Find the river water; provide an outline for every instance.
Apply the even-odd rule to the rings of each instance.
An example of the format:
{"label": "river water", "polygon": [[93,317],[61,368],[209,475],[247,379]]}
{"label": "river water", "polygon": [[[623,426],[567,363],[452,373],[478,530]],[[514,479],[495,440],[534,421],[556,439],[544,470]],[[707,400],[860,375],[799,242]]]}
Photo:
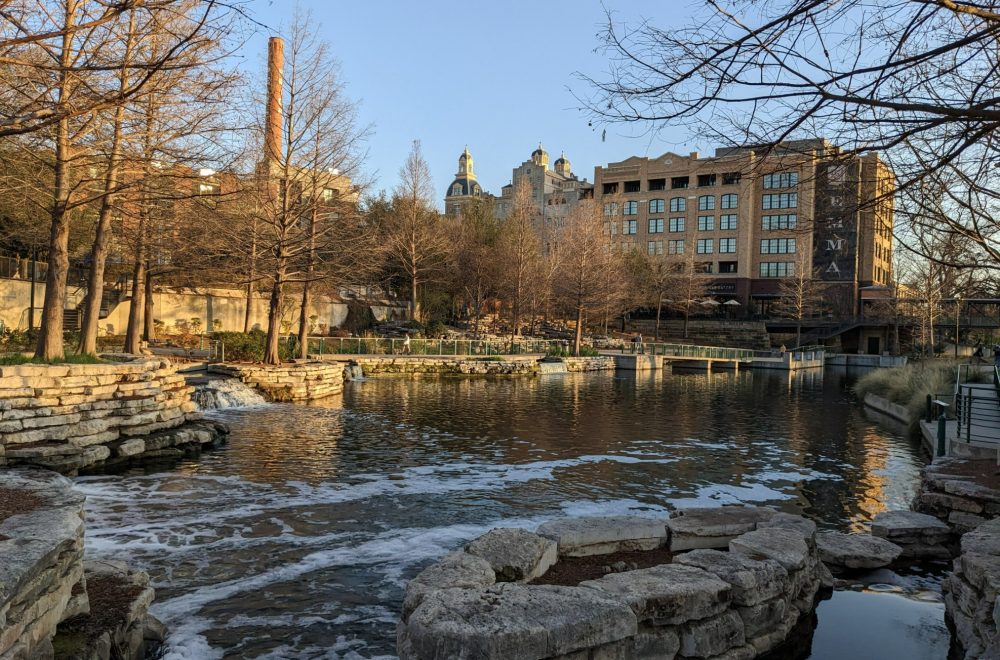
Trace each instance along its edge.
{"label": "river water", "polygon": [[[277,404],[212,413],[232,426],[229,446],[196,459],[77,480],[88,497],[87,547],[89,555],[127,560],[149,571],[158,591],[153,610],[170,628],[166,657],[374,658],[394,655],[395,624],[405,582],[433,560],[495,526],[529,526],[563,515],[666,514],[672,507],[737,502],[764,503],[811,517],[824,529],[863,530],[873,515],[887,508],[908,508],[924,461],[917,444],[866,419],[840,375],[776,372],[619,376],[605,373],[515,378],[376,379],[348,384],[343,395],[312,406]],[[878,584],[866,592],[838,592],[821,606],[811,649],[796,657],[842,658],[843,625],[852,626],[856,640],[870,631],[869,655],[851,649],[852,660],[868,657],[942,658],[948,650],[936,577],[922,574],[893,588]],[[854,601],[866,604],[884,603],[888,624]]]}

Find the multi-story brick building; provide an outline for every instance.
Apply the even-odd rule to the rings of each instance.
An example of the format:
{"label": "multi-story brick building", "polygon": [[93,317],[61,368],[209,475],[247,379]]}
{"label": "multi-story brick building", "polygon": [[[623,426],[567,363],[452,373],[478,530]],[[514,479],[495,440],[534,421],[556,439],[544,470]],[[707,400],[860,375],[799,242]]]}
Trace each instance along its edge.
{"label": "multi-story brick building", "polygon": [[595,196],[603,206],[610,228],[624,248],[631,247],[681,261],[693,250],[699,270],[711,281],[709,289],[719,301],[735,300],[758,314],[767,315],[780,295],[780,281],[807,267],[823,285],[823,297],[829,311],[840,318],[857,315],[861,287],[890,284],[891,268],[894,176],[877,155],[837,158],[840,150],[823,139],[791,141],[776,148],[719,148],[713,157],[667,153],[657,158],[633,157],[595,169]]}

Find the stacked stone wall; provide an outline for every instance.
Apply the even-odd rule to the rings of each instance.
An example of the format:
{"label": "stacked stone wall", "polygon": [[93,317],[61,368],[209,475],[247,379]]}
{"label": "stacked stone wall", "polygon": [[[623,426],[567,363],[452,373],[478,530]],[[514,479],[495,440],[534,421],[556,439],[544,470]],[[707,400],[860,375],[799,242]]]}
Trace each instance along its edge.
{"label": "stacked stone wall", "polygon": [[959,534],[967,532],[1000,515],[1000,489],[995,475],[996,467],[995,461],[955,458],[939,458],[923,469],[921,489],[913,504],[914,510],[934,516],[947,523]]}
{"label": "stacked stone wall", "polygon": [[304,401],[319,399],[342,392],[344,379],[342,363],[310,362],[274,365],[212,364],[208,371],[237,378],[260,391],[269,401],[284,402]]}
{"label": "stacked stone wall", "polygon": [[[495,529],[418,574],[407,587],[397,638],[397,651],[403,660],[431,660],[457,657],[580,660],[588,658],[663,658],[749,659],[768,653],[785,642],[802,617],[812,613],[821,585],[833,583],[816,553],[816,525],[802,518],[753,507],[690,510],[682,517],[670,520],[632,517],[568,519],[544,524],[535,533],[519,529]],[[566,586],[529,583],[545,574],[559,557],[598,555],[624,550],[647,550],[674,545],[675,535],[682,535],[685,551],[678,550],[673,562],[640,569],[612,566],[604,577]]]}
{"label": "stacked stone wall", "polygon": [[614,358],[610,356],[603,356],[601,357],[575,357],[563,358],[568,372],[584,372],[614,370],[616,367]]}
{"label": "stacked stone wall", "polygon": [[175,429],[200,417],[190,397],[193,389],[167,360],[144,359],[130,362],[77,365],[21,365],[0,367],[0,464],[35,464],[68,473],[111,459],[122,459],[180,444],[203,444],[217,439],[223,430],[217,425],[206,425],[189,433],[171,433]]}
{"label": "stacked stone wall", "polygon": [[946,617],[953,631],[955,640],[961,645],[966,659],[991,658],[1000,658],[1000,518],[984,523],[961,538],[961,555],[954,561],[953,571],[944,581],[942,588],[945,595]]}
{"label": "stacked stone wall", "polygon": [[[0,487],[20,501],[20,507],[0,522],[0,660],[53,657],[55,640],[61,657],[83,657],[101,660],[111,657],[112,649],[124,660],[143,658],[150,631],[161,627],[146,614],[154,595],[145,573],[130,570],[122,564],[111,565],[84,563],[84,497],[73,491],[69,480],[51,471],[17,469],[0,473]],[[90,618],[91,604],[87,589],[88,580],[102,585],[104,591],[117,590],[122,597],[119,601],[120,616],[112,617],[102,610],[100,620],[115,620],[110,628],[93,626]],[[57,637],[65,627],[73,629],[71,649]]]}
{"label": "stacked stone wall", "polygon": [[361,367],[365,376],[405,374],[448,375],[530,375],[538,372],[537,362],[536,358],[511,359],[439,358],[374,356],[369,358],[358,358],[354,361]]}

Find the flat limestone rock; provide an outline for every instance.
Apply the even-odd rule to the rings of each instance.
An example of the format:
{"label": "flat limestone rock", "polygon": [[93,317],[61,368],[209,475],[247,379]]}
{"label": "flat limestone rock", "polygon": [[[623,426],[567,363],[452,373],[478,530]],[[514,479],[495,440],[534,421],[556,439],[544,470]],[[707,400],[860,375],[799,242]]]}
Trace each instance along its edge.
{"label": "flat limestone rock", "polygon": [[562,556],[584,556],[614,552],[621,550],[650,550],[664,545],[667,537],[666,522],[661,519],[633,516],[616,516],[614,517],[589,517],[561,519],[544,523],[537,528],[538,535],[555,540],[558,545],[558,553]]}
{"label": "flat limestone rock", "polygon": [[545,538],[522,529],[512,528],[495,528],[471,542],[466,549],[469,554],[483,558],[490,564],[496,576],[496,580],[502,582],[528,581],[545,573],[557,561],[557,545],[555,541]]}
{"label": "flat limestone rock", "polygon": [[583,587],[533,586],[514,584],[498,584],[483,590],[449,589],[430,593],[413,613],[398,639],[401,660],[429,660],[461,658],[474,658],[484,660],[538,660],[627,639],[637,632],[636,616],[624,602]]}
{"label": "flat limestone rock", "polygon": [[980,525],[973,530],[963,535],[961,539],[961,553],[976,553],[989,555],[1000,556],[1000,518],[995,518]]}
{"label": "flat limestone rock", "polygon": [[756,559],[771,559],[777,562],[789,572],[804,568],[810,555],[808,546],[798,531],[784,528],[769,528],[746,533],[732,540],[729,544],[730,552]]}
{"label": "flat limestone rock", "polygon": [[695,621],[687,624],[682,628],[680,652],[682,656],[701,658],[718,657],[730,650],[740,648],[745,645],[745,631],[742,619],[735,611],[728,611],[714,618]]}
{"label": "flat limestone rock", "polygon": [[776,512],[772,509],[750,506],[722,506],[718,507],[703,507],[680,509],[666,522],[670,532],[670,549],[674,552],[693,549],[713,548],[718,549],[726,548],[730,540],[744,533],[756,529],[758,524],[772,518]]}
{"label": "flat limestone rock", "polygon": [[779,528],[790,529],[798,531],[809,546],[812,548],[815,544],[817,529],[816,523],[802,516],[779,512],[769,519],[757,524],[757,529],[774,528]]}
{"label": "flat limestone rock", "polygon": [[789,584],[788,572],[774,560],[757,560],[738,554],[707,549],[683,553],[676,558],[675,563],[699,568],[715,575],[730,585],[732,602],[740,606],[752,606],[779,596],[785,592]]}
{"label": "flat limestone rock", "polygon": [[631,607],[639,622],[651,622],[655,625],[674,625],[695,619],[701,619],[719,614],[729,606],[731,591],[729,584],[709,572],[690,566],[671,564],[612,574],[596,580],[581,582],[580,587],[590,588],[620,599]]}
{"label": "flat limestone rock", "polygon": [[494,584],[496,580],[494,571],[487,560],[460,551],[449,554],[439,561],[427,567],[407,584],[403,606],[403,618],[404,622],[429,593],[442,589],[455,588],[484,588]]}
{"label": "flat limestone rock", "polygon": [[864,534],[848,534],[832,531],[825,531],[817,534],[816,540],[820,559],[828,565],[840,568],[859,569],[875,569],[887,566],[897,559],[904,551],[901,547],[885,539]]}
{"label": "flat limestone rock", "polygon": [[915,511],[888,511],[877,514],[871,524],[871,535],[891,540],[894,538],[927,535],[937,536],[950,534],[950,529],[945,523],[932,516],[916,512]]}

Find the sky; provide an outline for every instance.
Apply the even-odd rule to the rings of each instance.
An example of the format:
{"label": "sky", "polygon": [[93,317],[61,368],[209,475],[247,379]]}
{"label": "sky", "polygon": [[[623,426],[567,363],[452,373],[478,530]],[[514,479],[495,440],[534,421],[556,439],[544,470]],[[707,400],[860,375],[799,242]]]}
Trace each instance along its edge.
{"label": "sky", "polygon": [[[484,189],[498,195],[502,186],[510,182],[512,169],[528,158],[540,141],[554,162],[564,150],[577,176],[593,180],[594,167],[635,155],[655,157],[669,150],[683,153],[712,146],[691,143],[683,128],[669,128],[652,137],[644,127],[610,126],[602,141],[602,127],[590,127],[572,92],[588,93],[587,85],[576,77],[578,71],[599,78],[609,65],[605,56],[595,52],[607,8],[619,21],[634,22],[646,17],[659,26],[680,25],[693,0],[515,0],[459,3],[430,0],[369,0],[363,3],[334,0],[299,0],[300,7],[311,12],[319,33],[340,63],[347,94],[360,103],[360,122],[373,125],[365,170],[374,180],[373,190],[391,190],[414,139],[419,139],[434,182],[439,208],[458,167],[457,160],[467,144],[473,156],[476,174]],[[248,9],[253,19],[278,32],[289,22],[295,3],[284,0],[252,0]],[[274,35],[262,27],[243,48],[243,66],[263,69],[267,38]]]}

